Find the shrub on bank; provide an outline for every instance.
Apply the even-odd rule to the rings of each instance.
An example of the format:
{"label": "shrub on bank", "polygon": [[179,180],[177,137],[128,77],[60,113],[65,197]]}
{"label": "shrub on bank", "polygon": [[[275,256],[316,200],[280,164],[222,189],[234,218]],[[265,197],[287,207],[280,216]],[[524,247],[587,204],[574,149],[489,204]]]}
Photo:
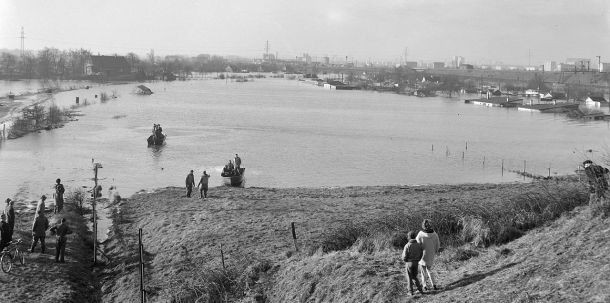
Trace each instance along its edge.
{"label": "shrub on bank", "polygon": [[580,182],[566,181],[541,181],[536,189],[520,193],[515,193],[498,203],[487,201],[448,201],[441,199],[424,207],[414,207],[412,211],[349,224],[335,229],[326,235],[319,246],[324,253],[352,248],[359,252],[372,253],[383,249],[396,248],[400,249],[406,242],[406,232],[410,230],[419,230],[421,222],[425,219],[431,219],[443,245],[457,247],[469,243],[479,247],[505,243],[522,236],[525,231],[539,226],[558,217],[563,213],[587,202],[588,196],[584,186]]}

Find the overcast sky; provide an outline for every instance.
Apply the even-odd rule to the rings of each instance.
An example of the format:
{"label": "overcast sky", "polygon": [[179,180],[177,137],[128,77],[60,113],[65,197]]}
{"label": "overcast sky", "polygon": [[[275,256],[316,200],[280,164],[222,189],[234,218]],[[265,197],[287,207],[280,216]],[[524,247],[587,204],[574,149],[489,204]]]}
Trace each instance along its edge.
{"label": "overcast sky", "polygon": [[25,27],[25,49],[37,50],[46,47],[55,47],[60,49],[83,48],[102,54],[124,54],[131,52],[143,55],[153,49],[156,55],[178,54],[193,55],[201,53],[261,57],[268,39],[271,53],[278,53],[280,58],[292,58],[305,52],[315,56],[348,57],[358,60],[399,60],[407,49],[408,61],[427,60],[444,61],[456,55],[464,56],[467,62],[501,62],[515,64],[541,64],[548,60],[563,61],[568,57],[582,57],[597,60],[595,56],[602,55],[602,62],[610,62],[610,0],[508,0],[502,1],[480,0],[282,0],[176,0],[166,1],[144,0],[0,0],[0,48],[20,49],[20,29]]}

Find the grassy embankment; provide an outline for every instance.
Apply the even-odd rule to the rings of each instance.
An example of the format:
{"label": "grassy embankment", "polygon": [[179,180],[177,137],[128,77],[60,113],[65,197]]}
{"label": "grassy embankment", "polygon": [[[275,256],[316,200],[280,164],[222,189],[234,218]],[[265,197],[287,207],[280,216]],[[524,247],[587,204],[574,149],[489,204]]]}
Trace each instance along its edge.
{"label": "grassy embankment", "polygon": [[[106,248],[112,260],[106,268],[103,295],[105,300],[118,302],[139,300],[139,286],[137,244],[137,229],[143,227],[146,265],[145,283],[150,302],[232,301],[267,300],[271,302],[313,302],[317,301],[374,302],[409,301],[399,256],[408,230],[418,230],[422,219],[429,218],[434,221],[444,248],[438,260],[439,281],[451,290],[465,287],[462,267],[470,260],[486,260],[488,255],[502,257],[511,254],[512,248],[505,249],[495,246],[514,240],[533,228],[547,225],[563,213],[585,203],[588,197],[584,185],[574,181],[545,180],[527,184],[511,184],[363,187],[307,189],[213,188],[207,201],[184,197],[183,189],[169,188],[150,194],[139,194],[120,204],[120,211],[114,214],[114,229]],[[295,252],[289,222],[295,222],[300,252]],[[220,247],[222,243],[226,269],[222,267]],[[443,298],[434,293],[429,298]],[[589,280],[584,274],[578,277]]]}
{"label": "grassy embankment", "polygon": [[66,263],[55,263],[55,237],[48,232],[46,238],[46,251],[43,255],[39,242],[34,253],[29,253],[31,242],[31,231],[34,218],[34,210],[28,209],[21,203],[15,205],[16,215],[15,231],[12,239],[22,239],[24,243],[20,247],[26,254],[26,262],[25,266],[14,265],[10,273],[0,273],[0,302],[24,303],[35,302],[99,302],[99,293],[95,278],[91,271],[92,257],[92,235],[87,229],[85,217],[81,216],[80,211],[71,200],[67,200],[62,215],[53,215],[52,210],[47,207],[46,215],[51,226],[55,225],[64,216],[74,233],[68,236],[68,243],[66,249]]}

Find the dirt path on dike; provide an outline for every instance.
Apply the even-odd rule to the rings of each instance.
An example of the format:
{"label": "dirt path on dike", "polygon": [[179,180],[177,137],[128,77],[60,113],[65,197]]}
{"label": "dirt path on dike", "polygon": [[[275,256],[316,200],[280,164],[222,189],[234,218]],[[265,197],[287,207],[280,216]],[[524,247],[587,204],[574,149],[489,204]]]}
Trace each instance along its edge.
{"label": "dirt path on dike", "polygon": [[53,211],[47,208],[46,214],[51,228],[64,216],[73,232],[68,238],[65,255],[65,263],[55,263],[56,238],[48,231],[46,237],[46,250],[43,255],[39,242],[33,253],[29,252],[32,240],[31,231],[34,218],[34,211],[20,205],[15,205],[16,218],[13,239],[23,239],[19,249],[25,251],[26,265],[15,264],[9,273],[0,272],[0,302],[12,302],[16,303],[37,302],[99,302],[98,287],[95,277],[91,272],[92,256],[92,234],[87,229],[85,217],[81,216],[72,204],[66,203],[62,214],[53,215]]}

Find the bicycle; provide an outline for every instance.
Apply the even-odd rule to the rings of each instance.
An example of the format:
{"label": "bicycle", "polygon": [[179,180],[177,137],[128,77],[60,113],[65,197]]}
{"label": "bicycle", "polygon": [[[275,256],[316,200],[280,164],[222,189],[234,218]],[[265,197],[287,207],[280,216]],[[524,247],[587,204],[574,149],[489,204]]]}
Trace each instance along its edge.
{"label": "bicycle", "polygon": [[18,261],[21,265],[25,265],[25,257],[23,251],[20,251],[18,245],[23,242],[21,239],[17,239],[17,240],[9,242],[9,246],[8,246],[1,252],[0,261],[0,267],[4,273],[8,273],[12,268],[13,263]]}

